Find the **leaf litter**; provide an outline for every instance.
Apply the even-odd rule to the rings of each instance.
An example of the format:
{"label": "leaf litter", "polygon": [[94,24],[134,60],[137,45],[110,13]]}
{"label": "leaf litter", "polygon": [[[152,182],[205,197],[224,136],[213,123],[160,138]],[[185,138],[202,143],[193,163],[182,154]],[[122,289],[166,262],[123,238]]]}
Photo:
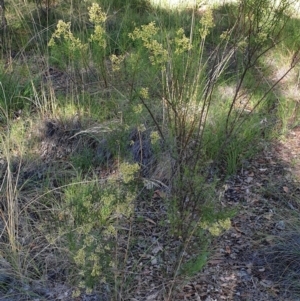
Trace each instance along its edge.
{"label": "leaf litter", "polygon": [[[135,213],[136,219],[131,226],[135,243],[126,251],[128,236],[120,236],[119,246],[128,254],[123,273],[123,295],[122,300],[198,300],[202,301],[217,300],[245,300],[278,301],[285,300],[289,301],[296,300],[279,280],[280,271],[270,270],[271,256],[267,262],[265,255],[267,249],[273,248],[275,239],[283,233],[288,226],[290,217],[295,213],[299,214],[299,195],[298,183],[300,172],[300,162],[296,161],[291,168],[290,162],[299,156],[299,143],[300,129],[294,129],[293,134],[284,142],[273,143],[254,159],[247,162],[239,172],[227,180],[223,188],[224,192],[220,201],[225,209],[236,209],[237,214],[231,221],[233,227],[211,242],[212,251],[204,268],[191,278],[179,273],[178,258],[182,258],[183,263],[194,256],[195,246],[199,246],[192,238],[190,242],[191,246],[184,252],[180,252],[184,246],[181,238],[170,235],[167,212],[164,202],[165,193],[159,185],[155,185],[155,193],[151,199],[147,195],[136,204]],[[55,277],[45,286],[38,282],[32,283],[30,288],[37,296],[36,300],[61,300],[65,301],[74,300],[110,300],[109,296],[104,293],[95,292],[89,295],[84,293],[73,299],[72,294],[75,288],[69,285],[55,281]],[[42,159],[47,163],[58,158],[65,157],[79,145],[76,138],[69,147],[57,148],[65,153],[55,153],[49,148],[42,153]],[[14,289],[10,288],[5,294],[0,295],[1,300],[28,300],[14,295]],[[41,143],[50,140],[46,137]],[[58,146],[60,142],[55,140]]]}

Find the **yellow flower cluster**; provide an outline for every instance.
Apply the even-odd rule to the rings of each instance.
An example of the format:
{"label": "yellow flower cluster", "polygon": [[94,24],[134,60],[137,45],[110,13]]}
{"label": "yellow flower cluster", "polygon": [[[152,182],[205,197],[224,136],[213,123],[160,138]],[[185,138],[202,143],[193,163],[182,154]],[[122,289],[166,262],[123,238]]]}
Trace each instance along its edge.
{"label": "yellow flower cluster", "polygon": [[150,135],[151,144],[154,145],[156,145],[160,139],[160,135],[159,135],[158,131],[152,131]]}
{"label": "yellow flower cluster", "polygon": [[94,23],[95,24],[103,24],[106,20],[107,17],[105,13],[104,13],[98,3],[93,3],[91,7],[89,9],[89,18],[90,22]]}
{"label": "yellow flower cluster", "polygon": [[141,88],[139,93],[142,98],[144,99],[148,99],[149,97],[149,88]]}
{"label": "yellow flower cluster", "polygon": [[139,171],[140,167],[139,167],[138,163],[130,164],[125,162],[120,165],[120,171],[122,175],[123,181],[126,184],[130,182],[135,179],[134,178],[135,174]]}
{"label": "yellow flower cluster", "polygon": [[[71,31],[71,22],[65,22],[59,19],[56,29],[51,38],[48,44],[50,47],[55,46],[56,42],[54,40],[63,38],[65,41],[69,42],[70,46],[69,46],[72,51],[78,50],[85,51],[88,49],[88,45],[81,42],[80,39],[75,37]],[[93,3],[89,10],[89,21],[95,24],[94,32],[91,36],[89,40],[90,42],[94,41],[98,42],[99,45],[105,49],[107,45],[105,35],[105,31],[104,24],[107,17],[105,13],[103,12],[101,8],[97,3]]]}
{"label": "yellow flower cluster", "polygon": [[95,24],[94,34],[91,34],[91,36],[90,41],[94,41],[98,42],[99,45],[105,49],[107,45],[105,37],[105,31],[104,24],[106,20],[107,16],[106,15],[102,10],[100,6],[96,3],[93,3],[91,7],[89,8],[89,12],[90,22],[91,22]]}
{"label": "yellow flower cluster", "polygon": [[175,48],[175,54],[181,54],[186,51],[190,50],[192,47],[192,46],[189,39],[185,36],[183,28],[181,28],[177,31],[175,39],[176,50]]}
{"label": "yellow flower cluster", "polygon": [[159,29],[155,26],[155,22],[151,22],[147,25],[143,25],[141,26],[141,30],[137,28],[136,27],[132,34],[131,32],[129,35],[129,36],[132,40],[141,39],[144,43],[148,43],[148,42],[151,38],[157,34],[158,30]]}
{"label": "yellow flower cluster", "polygon": [[76,39],[71,31],[71,22],[67,22],[67,23],[61,20],[59,20],[57,26],[57,27],[50,40],[48,44],[50,47],[55,45],[55,39],[59,39],[63,38],[64,39],[68,42],[70,43],[70,50],[74,51],[74,50],[78,49],[83,51],[87,50],[87,44],[83,44],[78,37]]}
{"label": "yellow flower cluster", "polygon": [[141,104],[137,104],[139,105],[133,106],[133,112],[137,115],[141,114],[143,110],[143,105]]}
{"label": "yellow flower cluster", "polygon": [[121,63],[124,61],[125,57],[125,55],[120,55],[118,56],[114,54],[113,53],[110,57],[110,60],[112,64],[112,69],[115,73],[115,71],[119,71],[121,67]]}
{"label": "yellow flower cluster", "polygon": [[200,21],[201,27],[199,31],[202,39],[205,39],[208,34],[209,34],[210,30],[210,29],[214,27],[213,13],[211,9],[207,9],[204,14]]}
{"label": "yellow flower cluster", "polygon": [[155,24],[155,22],[152,22],[147,25],[143,25],[142,24],[141,29],[137,28],[136,27],[132,34],[130,32],[129,37],[133,40],[141,39],[143,42],[144,47],[148,49],[149,50],[151,54],[149,57],[150,60],[153,65],[160,65],[166,63],[168,60],[168,50],[164,49],[163,45],[153,38],[158,33],[158,29]]}
{"label": "yellow flower cluster", "polygon": [[225,218],[227,219],[217,221],[217,222],[209,224],[205,222],[201,223],[200,222],[200,227],[204,229],[209,231],[210,234],[214,236],[218,236],[225,230],[231,229],[230,228],[231,226],[231,222],[229,218]]}
{"label": "yellow flower cluster", "polygon": [[92,42],[93,41],[98,42],[99,46],[100,46],[104,49],[105,49],[107,45],[105,35],[105,29],[100,25],[95,25],[94,34],[91,34],[91,38],[88,40]]}

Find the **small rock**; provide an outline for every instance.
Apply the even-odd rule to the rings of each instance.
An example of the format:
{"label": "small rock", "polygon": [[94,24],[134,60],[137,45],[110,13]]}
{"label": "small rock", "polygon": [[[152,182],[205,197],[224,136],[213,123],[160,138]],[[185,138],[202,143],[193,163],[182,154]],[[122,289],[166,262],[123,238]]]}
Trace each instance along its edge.
{"label": "small rock", "polygon": [[269,280],[263,279],[265,280],[260,281],[260,284],[265,287],[269,288],[273,286],[273,282]]}
{"label": "small rock", "polygon": [[156,265],[157,263],[157,258],[156,257],[152,257],[151,259],[151,263],[152,265]]}
{"label": "small rock", "polygon": [[251,176],[247,177],[246,182],[248,183],[252,182],[253,178],[254,177],[249,177]]}
{"label": "small rock", "polygon": [[279,221],[278,224],[277,222],[275,227],[279,230],[284,230],[285,228],[285,222],[283,221]]}

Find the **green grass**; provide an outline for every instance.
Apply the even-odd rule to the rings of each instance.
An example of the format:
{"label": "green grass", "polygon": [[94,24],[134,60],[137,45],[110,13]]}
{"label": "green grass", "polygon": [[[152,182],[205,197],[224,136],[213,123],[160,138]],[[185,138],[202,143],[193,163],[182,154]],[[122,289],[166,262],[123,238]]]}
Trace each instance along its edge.
{"label": "green grass", "polygon": [[[15,280],[24,283],[47,276],[49,265],[53,264],[52,274],[64,273],[64,281],[83,291],[98,290],[107,285],[115,301],[127,297],[116,294],[119,288],[124,295],[134,288],[134,280],[126,278],[125,266],[135,248],[138,234],[132,231],[136,223],[155,222],[155,217],[147,218],[135,212],[144,201],[150,206],[156,193],[163,195],[159,223],[172,236],[178,236],[184,244],[173,251],[177,256],[194,236],[207,242],[207,250],[195,254],[192,261],[176,258],[182,268],[175,265],[168,277],[177,276],[177,270],[190,277],[204,267],[209,253],[209,244],[213,230],[219,230],[218,235],[227,229],[218,225],[231,214],[219,206],[216,190],[223,185],[221,178],[234,174],[240,169],[244,161],[252,158],[260,151],[265,142],[298,124],[299,108],[296,96],[291,92],[299,80],[299,67],[292,68],[290,75],[273,86],[280,77],[277,71],[282,68],[284,73],[300,43],[297,33],[298,19],[294,16],[277,38],[280,23],[269,23],[249,7],[239,10],[237,4],[215,5],[212,13],[192,9],[170,10],[152,5],[146,0],[124,1],[118,0],[101,2],[102,13],[106,14],[105,22],[97,20],[100,10],[94,17],[89,10],[93,1],[57,1],[56,5],[50,2],[48,14],[44,3],[40,8],[33,2],[13,0],[7,4],[6,15],[8,26],[1,54],[0,91],[1,162],[0,184],[7,193],[0,198],[9,210],[1,215],[6,240],[0,240],[5,254],[12,252],[8,260],[13,269]],[[256,23],[269,25],[261,28],[244,24],[246,28],[254,28],[253,32],[240,29],[241,24],[230,31],[238,17],[238,12],[252,16]],[[251,60],[247,62],[247,49],[253,51]],[[50,263],[43,263],[49,254],[54,254]],[[38,245],[42,248],[34,254],[32,245]],[[144,256],[148,258],[151,247],[147,246]],[[146,182],[153,185],[146,194]],[[272,48],[263,54],[267,44]],[[135,160],[141,164],[138,170]],[[140,264],[134,262],[137,271]]]}

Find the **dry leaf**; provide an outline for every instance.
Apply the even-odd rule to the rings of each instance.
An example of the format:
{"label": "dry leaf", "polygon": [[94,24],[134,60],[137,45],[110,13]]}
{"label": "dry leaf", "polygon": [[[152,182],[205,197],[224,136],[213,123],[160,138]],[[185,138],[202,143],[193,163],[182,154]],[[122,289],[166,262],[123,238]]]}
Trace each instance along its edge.
{"label": "dry leaf", "polygon": [[285,186],[283,186],[283,189],[285,193],[289,193],[289,188]]}
{"label": "dry leaf", "polygon": [[273,213],[267,213],[263,216],[268,220],[272,220],[271,219],[273,215]]}
{"label": "dry leaf", "polygon": [[146,298],[146,301],[151,301],[156,300],[157,296],[158,296],[158,292],[156,292],[150,295]]}
{"label": "dry leaf", "polygon": [[264,287],[268,287],[269,288],[273,286],[273,282],[269,280],[265,280],[267,279],[260,281],[260,284],[264,286]]}
{"label": "dry leaf", "polygon": [[164,250],[163,249],[162,245],[158,244],[157,246],[153,248],[152,253],[155,255],[160,251]]}
{"label": "dry leaf", "polygon": [[246,182],[248,183],[252,182],[253,178],[254,177],[249,177],[251,176],[247,177]]}
{"label": "dry leaf", "polygon": [[166,197],[166,196],[165,192],[164,192],[160,190],[155,190],[153,195],[153,199],[159,198],[162,199]]}
{"label": "dry leaf", "polygon": [[157,224],[151,219],[146,217],[145,220],[155,225]]}

